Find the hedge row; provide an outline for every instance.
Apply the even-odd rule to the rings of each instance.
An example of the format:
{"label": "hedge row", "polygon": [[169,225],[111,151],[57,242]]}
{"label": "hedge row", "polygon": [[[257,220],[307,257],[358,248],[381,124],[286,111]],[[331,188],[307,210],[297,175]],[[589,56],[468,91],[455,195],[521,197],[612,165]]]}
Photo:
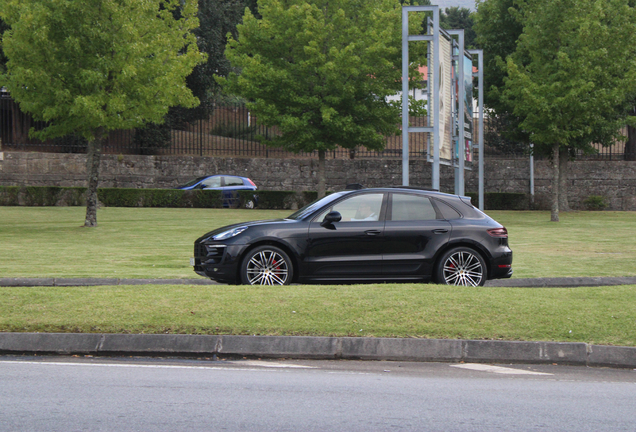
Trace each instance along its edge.
{"label": "hedge row", "polygon": [[[517,193],[489,192],[491,193],[484,193],[484,208],[487,210],[527,210],[531,209],[530,198],[529,194]],[[478,206],[479,198],[478,193],[467,193],[466,196],[469,196],[473,205]]]}
{"label": "hedge row", "polygon": [[[292,209],[299,208],[315,200],[317,196],[317,192],[263,191],[239,191],[224,197],[220,191],[206,191],[202,190],[186,191],[173,189],[98,188],[98,199],[101,205],[109,207],[160,207],[193,208],[252,207],[255,203],[257,208],[266,209]],[[72,187],[0,186],[0,206],[86,206],[85,187]]]}
{"label": "hedge row", "polygon": [[[317,199],[317,192],[269,191],[238,191],[229,198],[224,198],[220,191],[207,191],[201,190],[187,191],[172,189],[98,188],[98,198],[102,206],[113,207],[164,207],[187,208],[220,208],[224,207],[239,208],[252,207],[252,203],[261,209],[294,209],[299,208]],[[86,187],[63,187],[47,186],[43,187],[27,186],[0,186],[0,206],[86,206],[85,194]],[[521,193],[484,193],[484,205],[486,210],[530,210],[530,195]],[[478,193],[467,193],[474,205],[478,205]]]}

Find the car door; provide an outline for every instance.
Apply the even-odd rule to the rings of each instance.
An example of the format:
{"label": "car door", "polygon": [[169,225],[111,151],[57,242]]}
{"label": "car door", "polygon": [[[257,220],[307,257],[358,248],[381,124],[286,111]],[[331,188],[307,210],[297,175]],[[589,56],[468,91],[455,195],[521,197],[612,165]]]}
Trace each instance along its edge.
{"label": "car door", "polygon": [[242,178],[234,176],[222,176],[222,191],[224,203],[224,207],[234,207],[238,202],[238,192],[236,191],[247,189],[244,184]]}
{"label": "car door", "polygon": [[[323,210],[310,224],[308,232],[308,241],[304,259],[308,276],[316,279],[325,278],[361,279],[379,277],[382,273],[382,247],[384,227],[384,214],[386,193],[366,193],[346,197]],[[340,213],[342,217],[340,221],[324,226],[320,224],[328,212],[336,211]]]}
{"label": "car door", "polygon": [[428,276],[432,274],[435,255],[437,251],[449,241],[452,226],[438,211],[430,198],[422,194],[398,193],[391,193],[388,204],[384,234],[385,239],[383,253],[383,267],[385,275],[399,277],[413,277]]}

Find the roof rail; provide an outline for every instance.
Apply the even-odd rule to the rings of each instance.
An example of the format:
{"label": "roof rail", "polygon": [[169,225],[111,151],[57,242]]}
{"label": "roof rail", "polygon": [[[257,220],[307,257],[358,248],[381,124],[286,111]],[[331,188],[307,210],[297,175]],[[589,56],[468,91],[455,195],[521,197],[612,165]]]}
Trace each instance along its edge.
{"label": "roof rail", "polygon": [[390,186],[390,188],[410,189],[414,190],[431,191],[435,192],[439,192],[439,189],[426,188],[422,187],[410,186]]}

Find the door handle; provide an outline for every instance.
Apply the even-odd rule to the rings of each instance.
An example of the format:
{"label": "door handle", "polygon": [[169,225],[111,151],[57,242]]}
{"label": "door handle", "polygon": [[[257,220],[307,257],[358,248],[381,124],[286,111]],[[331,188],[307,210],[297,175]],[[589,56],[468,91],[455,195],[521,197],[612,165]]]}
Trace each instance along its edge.
{"label": "door handle", "polygon": [[381,233],[381,231],[373,230],[367,230],[369,231],[365,231],[365,234],[370,236],[374,236],[382,234]]}
{"label": "door handle", "polygon": [[443,234],[448,232],[450,230],[446,229],[437,229],[433,230],[433,233],[436,234]]}

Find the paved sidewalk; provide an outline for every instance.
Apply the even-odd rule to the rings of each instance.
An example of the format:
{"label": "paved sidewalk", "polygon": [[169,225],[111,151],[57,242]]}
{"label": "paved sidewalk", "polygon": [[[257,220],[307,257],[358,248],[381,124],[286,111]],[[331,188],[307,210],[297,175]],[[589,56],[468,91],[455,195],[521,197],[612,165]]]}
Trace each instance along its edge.
{"label": "paved sidewalk", "polygon": [[[0,278],[0,286],[28,287],[33,286],[94,286],[117,285],[135,285],[156,284],[179,285],[218,285],[218,283],[205,278],[165,279],[130,279],[108,278]],[[486,283],[486,287],[518,287],[535,288],[558,287],[581,287],[627,285],[636,285],[636,277],[573,277],[569,278],[518,278],[491,280]]]}

